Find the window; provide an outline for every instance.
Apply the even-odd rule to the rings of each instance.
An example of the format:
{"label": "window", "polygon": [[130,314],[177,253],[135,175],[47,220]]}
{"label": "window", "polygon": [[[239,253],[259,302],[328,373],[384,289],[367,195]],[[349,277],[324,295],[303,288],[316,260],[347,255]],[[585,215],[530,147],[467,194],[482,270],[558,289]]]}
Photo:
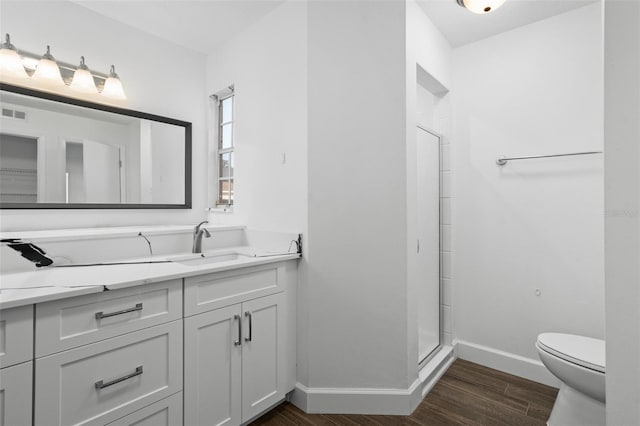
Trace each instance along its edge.
{"label": "window", "polygon": [[217,141],[216,156],[217,182],[216,189],[217,193],[216,202],[216,207],[227,207],[233,205],[234,201],[234,96],[233,87],[215,95],[215,99],[217,103]]}

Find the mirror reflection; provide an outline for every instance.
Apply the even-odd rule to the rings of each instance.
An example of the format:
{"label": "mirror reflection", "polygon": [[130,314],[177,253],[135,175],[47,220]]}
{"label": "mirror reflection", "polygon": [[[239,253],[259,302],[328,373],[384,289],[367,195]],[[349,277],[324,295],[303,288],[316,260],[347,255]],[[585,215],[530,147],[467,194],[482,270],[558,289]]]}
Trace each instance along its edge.
{"label": "mirror reflection", "polygon": [[190,203],[189,179],[190,173],[190,124],[169,119],[164,122],[157,120],[165,118],[114,108],[118,113],[2,90],[0,94],[2,109],[0,132],[0,203],[3,208],[37,208],[44,205],[55,208],[83,208],[99,204],[99,208],[124,207],[128,205],[143,205],[147,207],[187,207]]}

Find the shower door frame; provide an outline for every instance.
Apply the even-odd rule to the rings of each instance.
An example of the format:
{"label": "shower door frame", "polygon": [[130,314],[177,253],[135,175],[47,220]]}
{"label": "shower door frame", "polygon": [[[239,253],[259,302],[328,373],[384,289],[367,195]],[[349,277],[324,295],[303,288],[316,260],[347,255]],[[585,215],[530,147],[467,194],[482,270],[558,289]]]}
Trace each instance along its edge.
{"label": "shower door frame", "polygon": [[[438,318],[438,345],[422,358],[420,351],[420,336],[418,335],[418,366],[420,370],[436,355],[443,345],[443,323],[442,300],[442,236],[442,219],[441,221],[442,209],[441,205],[442,193],[442,142],[443,136],[439,133],[420,124],[416,124],[416,130],[420,130],[430,134],[438,139],[438,145],[437,149],[438,153],[438,231]],[[416,150],[418,141],[416,137]],[[418,333],[420,325],[418,322]]]}

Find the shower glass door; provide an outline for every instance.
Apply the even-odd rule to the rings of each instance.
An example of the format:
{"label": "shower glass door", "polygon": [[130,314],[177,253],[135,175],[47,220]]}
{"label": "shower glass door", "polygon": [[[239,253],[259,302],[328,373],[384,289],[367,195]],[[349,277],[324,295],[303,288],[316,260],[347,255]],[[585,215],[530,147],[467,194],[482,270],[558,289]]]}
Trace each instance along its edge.
{"label": "shower glass door", "polygon": [[418,126],[417,131],[417,221],[417,252],[418,304],[419,362],[423,362],[440,344],[440,238],[440,215],[439,211],[440,195],[440,137]]}

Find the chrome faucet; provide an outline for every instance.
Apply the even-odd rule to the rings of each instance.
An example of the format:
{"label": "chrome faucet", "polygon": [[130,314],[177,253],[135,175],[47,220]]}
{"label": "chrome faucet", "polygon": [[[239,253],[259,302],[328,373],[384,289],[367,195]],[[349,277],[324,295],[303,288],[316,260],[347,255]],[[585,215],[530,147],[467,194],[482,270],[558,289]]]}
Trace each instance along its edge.
{"label": "chrome faucet", "polygon": [[193,238],[192,253],[202,253],[202,238],[204,233],[206,238],[212,237],[211,236],[210,232],[205,228],[201,226],[209,221],[203,221],[194,227],[193,234]]}

